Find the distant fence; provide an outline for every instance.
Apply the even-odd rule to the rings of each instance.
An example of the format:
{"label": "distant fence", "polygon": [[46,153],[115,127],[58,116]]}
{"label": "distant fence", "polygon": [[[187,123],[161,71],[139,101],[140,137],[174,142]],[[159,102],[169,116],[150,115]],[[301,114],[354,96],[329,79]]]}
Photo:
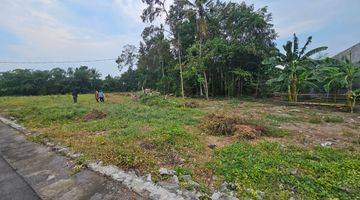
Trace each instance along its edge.
{"label": "distant fence", "polygon": [[[315,102],[321,102],[340,103],[345,103],[346,101],[346,94],[339,94],[315,93],[311,93],[309,94],[298,94],[298,101]],[[286,93],[273,93],[273,97],[278,100],[287,100],[288,98],[288,94]]]}

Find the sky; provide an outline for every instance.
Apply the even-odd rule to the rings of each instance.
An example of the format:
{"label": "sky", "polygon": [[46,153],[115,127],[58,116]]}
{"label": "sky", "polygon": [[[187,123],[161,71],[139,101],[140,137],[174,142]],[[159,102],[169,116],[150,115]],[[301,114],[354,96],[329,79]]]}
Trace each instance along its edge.
{"label": "sky", "polygon": [[[142,29],[146,26],[139,17],[145,5],[139,0],[11,0],[0,0],[0,62],[9,61],[24,62],[53,61],[72,61],[106,59],[116,58],[121,52],[122,47],[127,44],[139,45]],[[292,39],[292,34],[296,33],[303,44],[308,36],[313,36],[312,47],[323,46],[329,46],[327,54],[331,56],[360,42],[360,16],[358,12],[360,8],[360,0],[244,0],[248,4],[254,4],[255,8],[260,8],[266,6],[273,15],[273,23],[278,35],[276,42],[279,48],[288,40]],[[103,77],[109,74],[115,76],[120,74],[115,61],[104,61],[106,62],[66,64],[6,64],[0,63],[0,72],[20,68],[39,69],[43,70],[58,67],[65,68],[86,65],[97,69]],[[172,0],[167,0],[169,6]],[[241,0],[231,0],[236,3]]]}

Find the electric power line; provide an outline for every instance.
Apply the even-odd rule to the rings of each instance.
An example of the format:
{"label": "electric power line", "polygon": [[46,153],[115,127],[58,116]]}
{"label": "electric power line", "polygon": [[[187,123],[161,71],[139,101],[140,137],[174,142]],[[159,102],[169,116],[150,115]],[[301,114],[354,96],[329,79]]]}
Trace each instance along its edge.
{"label": "electric power line", "polygon": [[110,61],[114,61],[117,59],[109,58],[107,59],[103,59],[87,60],[83,60],[65,61],[0,61],[0,64],[52,64],[69,63],[81,63],[98,62]]}

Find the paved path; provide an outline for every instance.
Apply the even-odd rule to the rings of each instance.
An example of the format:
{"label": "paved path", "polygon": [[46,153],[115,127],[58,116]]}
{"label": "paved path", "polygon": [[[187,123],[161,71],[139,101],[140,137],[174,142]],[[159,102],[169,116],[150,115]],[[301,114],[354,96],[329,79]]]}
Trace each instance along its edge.
{"label": "paved path", "polygon": [[3,159],[3,158],[0,152],[0,191],[1,199],[6,199],[21,200],[25,199],[32,200],[38,200],[40,199],[33,189],[29,186],[25,180],[18,174],[16,172],[7,162],[7,161]]}
{"label": "paved path", "polygon": [[72,169],[73,164],[66,158],[58,155],[42,145],[27,141],[24,135],[4,124],[0,122],[0,200],[10,200],[57,199],[71,200],[82,199],[98,200],[117,199],[121,200],[128,199],[144,199],[132,192],[124,186],[120,184],[89,170],[85,169],[75,175]]}

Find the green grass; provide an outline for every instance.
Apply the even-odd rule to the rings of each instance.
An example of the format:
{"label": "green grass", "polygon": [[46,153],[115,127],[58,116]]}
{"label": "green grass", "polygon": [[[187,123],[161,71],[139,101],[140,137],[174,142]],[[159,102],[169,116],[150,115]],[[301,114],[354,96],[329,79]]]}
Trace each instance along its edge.
{"label": "green grass", "polygon": [[360,193],[360,167],[359,154],[351,154],[328,148],[317,148],[313,150],[309,150],[288,146],[287,147],[274,143],[263,142],[257,145],[253,145],[246,142],[234,144],[217,152],[216,160],[210,164],[218,175],[224,175],[225,180],[236,184],[239,196],[244,199],[249,198],[256,198],[257,192],[261,191],[265,193],[266,199],[288,199],[295,196],[307,199],[356,199]]}
{"label": "green grass", "polygon": [[265,117],[269,120],[275,125],[278,125],[282,123],[295,122],[302,122],[303,120],[303,119],[297,116],[290,115],[290,114],[283,113],[281,114],[269,114]]}
{"label": "green grass", "polygon": [[332,123],[343,123],[344,121],[344,119],[340,116],[325,116],[324,119],[325,122]]}
{"label": "green grass", "polygon": [[[266,199],[288,199],[293,196],[308,199],[327,199],[331,198],[348,199],[355,199],[360,187],[359,168],[359,155],[357,151],[350,153],[329,148],[304,149],[290,146],[284,147],[276,143],[264,142],[249,143],[245,141],[237,142],[218,149],[215,158],[211,160],[211,151],[209,154],[207,135],[200,130],[199,126],[203,117],[211,113],[224,112],[233,115],[239,114],[247,123],[263,128],[265,137],[280,137],[285,140],[289,133],[282,125],[291,122],[302,123],[301,115],[296,113],[290,115],[286,114],[281,115],[262,111],[266,104],[253,101],[241,100],[242,107],[238,109],[240,101],[233,99],[229,101],[224,100],[208,101],[195,100],[202,105],[198,108],[186,108],[181,98],[165,98],[161,96],[144,97],[136,101],[125,95],[110,94],[105,104],[95,102],[93,95],[79,95],[78,104],[73,104],[70,95],[61,95],[30,97],[0,97],[0,111],[2,115],[15,117],[21,123],[30,129],[43,133],[38,136],[29,138],[37,143],[46,137],[68,146],[78,152],[82,152],[85,156],[75,162],[80,167],[85,159],[98,159],[118,166],[125,169],[137,169],[144,173],[152,173],[154,180],[162,180],[157,173],[158,167],[174,168],[180,175],[189,174],[202,185],[207,184],[206,179],[213,169],[219,180],[236,183],[240,198],[255,198],[264,191]],[[106,118],[85,122],[82,117],[96,109],[107,114]],[[338,122],[341,120],[332,118],[326,122]]]}
{"label": "green grass", "polygon": [[309,118],[308,122],[314,124],[321,124],[322,122],[322,120],[320,116],[313,116]]}
{"label": "green grass", "polygon": [[[181,107],[174,99],[165,100],[158,97],[151,98],[137,102],[132,101],[129,97],[120,96],[122,103],[116,103],[108,102],[104,104],[98,104],[93,99],[93,95],[79,95],[79,104],[73,104],[69,96],[14,97],[4,97],[0,98],[0,110],[6,115],[15,117],[26,126],[35,130],[39,129],[45,134],[38,136],[51,138],[62,142],[78,151],[85,152],[89,158],[100,159],[106,162],[116,164],[125,168],[138,168],[146,172],[156,170],[157,163],[166,162],[170,163],[174,161],[163,153],[170,150],[178,157],[185,159],[192,157],[193,152],[200,151],[204,148],[197,135],[189,132],[184,128],[187,126],[196,126],[198,119],[203,113],[199,110]],[[98,110],[109,114],[106,118],[87,122],[83,121],[82,117],[94,109]],[[142,143],[152,147],[149,149],[142,149]],[[100,132],[104,132],[107,134],[96,134]]]}

